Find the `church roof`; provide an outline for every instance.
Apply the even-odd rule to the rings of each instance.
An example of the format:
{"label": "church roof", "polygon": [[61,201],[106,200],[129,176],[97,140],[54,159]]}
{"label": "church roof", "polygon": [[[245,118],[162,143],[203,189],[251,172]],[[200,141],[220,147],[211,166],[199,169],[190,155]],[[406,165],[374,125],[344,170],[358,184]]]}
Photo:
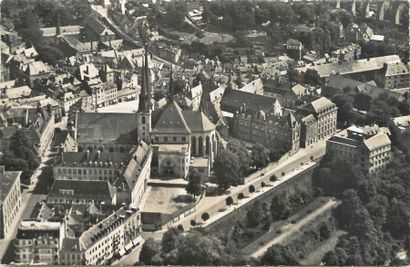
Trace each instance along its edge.
{"label": "church roof", "polygon": [[183,115],[186,122],[189,128],[192,132],[204,132],[211,131],[215,129],[215,126],[207,117],[202,111],[196,111],[186,110],[188,111],[183,111]]}
{"label": "church roof", "polygon": [[137,137],[137,119],[135,114],[121,113],[93,113],[79,113],[77,125],[78,132],[77,137],[78,143],[96,143],[98,142],[102,144],[135,144]]}
{"label": "church roof", "polygon": [[163,109],[153,129],[153,132],[170,133],[189,133],[191,132],[185,120],[183,115],[182,110],[174,100],[170,100],[167,104]]}

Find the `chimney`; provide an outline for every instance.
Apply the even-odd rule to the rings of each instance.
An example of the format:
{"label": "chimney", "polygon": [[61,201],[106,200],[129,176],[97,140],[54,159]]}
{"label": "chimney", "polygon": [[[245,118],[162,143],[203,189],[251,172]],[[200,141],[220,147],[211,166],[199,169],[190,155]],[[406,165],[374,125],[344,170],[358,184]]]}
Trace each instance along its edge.
{"label": "chimney", "polygon": [[5,166],[0,166],[0,174],[6,173],[5,172]]}

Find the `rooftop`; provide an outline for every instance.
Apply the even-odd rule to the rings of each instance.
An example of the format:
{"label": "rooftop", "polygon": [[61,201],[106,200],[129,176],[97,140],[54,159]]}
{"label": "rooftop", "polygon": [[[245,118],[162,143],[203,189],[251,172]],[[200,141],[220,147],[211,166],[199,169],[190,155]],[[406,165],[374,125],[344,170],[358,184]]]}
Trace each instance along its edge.
{"label": "rooftop", "polygon": [[98,142],[102,144],[135,144],[137,139],[137,119],[136,114],[122,113],[97,113],[91,112],[89,113],[79,113],[77,127],[78,131],[77,138],[79,144],[95,143]]}
{"label": "rooftop", "polygon": [[363,59],[340,63],[339,62],[335,63],[331,63],[314,66],[304,67],[296,69],[299,71],[304,72],[308,69],[312,69],[317,71],[320,77],[327,77],[333,74],[338,74],[342,75],[354,73],[372,71],[382,69],[384,63],[395,63],[401,61],[399,55],[391,55],[387,56],[377,57],[367,59]]}
{"label": "rooftop", "polygon": [[[55,180],[51,189],[49,196],[61,196],[67,198],[85,198],[93,200],[99,198],[108,198],[106,199],[112,198],[113,194],[114,194],[113,189],[111,185],[108,181],[89,181],[67,180]],[[62,194],[66,191],[71,191],[73,194]]]}

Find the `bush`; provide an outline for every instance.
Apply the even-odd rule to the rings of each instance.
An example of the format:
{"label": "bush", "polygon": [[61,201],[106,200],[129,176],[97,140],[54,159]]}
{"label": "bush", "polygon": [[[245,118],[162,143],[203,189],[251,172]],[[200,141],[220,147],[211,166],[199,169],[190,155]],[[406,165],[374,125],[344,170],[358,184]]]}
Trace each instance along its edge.
{"label": "bush", "polygon": [[202,214],[201,217],[203,221],[207,221],[210,217],[210,215],[206,212]]}
{"label": "bush", "polygon": [[273,182],[277,181],[277,178],[275,174],[274,174],[270,177],[270,181]]}
{"label": "bush", "polygon": [[226,204],[227,206],[231,206],[233,204],[233,200],[231,196],[230,196],[226,198]]}
{"label": "bush", "polygon": [[261,182],[261,187],[265,187],[266,186],[265,182]]}
{"label": "bush", "polygon": [[177,228],[182,234],[184,231],[184,229],[183,224],[182,226],[181,224],[177,226]]}
{"label": "bush", "polygon": [[197,223],[196,222],[195,220],[191,220],[190,225],[191,223],[191,226],[195,227]]}
{"label": "bush", "polygon": [[241,199],[245,198],[244,194],[243,193],[239,193],[238,195],[238,199]]}
{"label": "bush", "polygon": [[256,191],[254,186],[252,185],[250,185],[248,189],[249,193],[254,193]]}

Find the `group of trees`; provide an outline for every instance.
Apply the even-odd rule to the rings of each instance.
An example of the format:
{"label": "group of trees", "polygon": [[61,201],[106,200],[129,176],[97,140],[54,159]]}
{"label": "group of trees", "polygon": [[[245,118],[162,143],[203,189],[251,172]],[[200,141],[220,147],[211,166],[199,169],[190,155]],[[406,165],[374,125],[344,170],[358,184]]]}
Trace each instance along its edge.
{"label": "group of trees", "polygon": [[382,265],[389,261],[395,261],[395,254],[400,248],[404,248],[405,238],[410,235],[408,224],[410,220],[410,164],[406,158],[397,154],[395,158],[385,171],[377,175],[363,174],[348,162],[327,157],[321,162],[321,166],[314,173],[314,184],[326,195],[335,196],[342,199],[342,203],[336,210],[334,214],[340,228],[349,233],[340,239],[335,250],[327,254],[323,260],[328,265]]}
{"label": "group of trees", "polygon": [[[308,49],[323,52],[329,52],[340,40],[338,21],[340,21],[345,27],[353,21],[352,15],[347,12],[343,12],[331,13],[331,7],[327,3],[323,3],[315,5],[301,3],[290,5],[286,3],[276,2],[257,3],[247,2],[238,3],[226,2],[221,3],[213,2],[208,2],[204,7],[203,18],[209,22],[211,26],[223,31],[238,33],[245,30],[254,29],[265,30],[274,45],[282,45],[290,38],[294,38],[303,42],[304,46]],[[315,25],[318,27],[312,27],[312,31],[296,32],[293,26],[298,24]]]}
{"label": "group of trees", "polygon": [[[400,116],[409,114],[410,107],[406,99],[400,101],[393,97],[390,97],[384,93],[376,97],[372,97],[365,93],[351,94],[349,87],[335,95],[330,99],[335,103],[338,108],[338,123],[343,126],[352,124],[367,125],[374,123],[376,123],[380,126],[387,126],[390,119],[392,117]],[[354,110],[355,109],[367,112],[364,115]]]}
{"label": "group of trees", "polygon": [[252,166],[258,169],[268,166],[267,165],[271,160],[271,152],[267,148],[260,144],[256,144],[253,146],[251,151],[247,150],[239,141],[228,142],[227,149],[221,150],[215,158],[214,169],[216,177],[216,181],[220,188],[224,190],[228,189],[232,185],[238,185],[243,183],[244,177],[250,174]]}
{"label": "group of trees", "polygon": [[15,171],[22,171],[21,179],[26,182],[29,181],[30,178],[35,169],[40,165],[40,159],[34,147],[34,145],[28,134],[28,132],[23,129],[18,129],[11,139],[10,146],[8,150],[6,150],[0,158],[0,165],[5,166],[6,170]]}
{"label": "group of trees", "polygon": [[184,265],[188,266],[199,265],[237,265],[244,261],[243,257],[239,254],[235,254],[226,247],[220,239],[210,235],[205,235],[198,232],[191,232],[185,235],[182,235],[181,231],[175,228],[171,228],[164,234],[161,243],[150,238],[145,241],[140,254],[140,263],[147,265]]}

